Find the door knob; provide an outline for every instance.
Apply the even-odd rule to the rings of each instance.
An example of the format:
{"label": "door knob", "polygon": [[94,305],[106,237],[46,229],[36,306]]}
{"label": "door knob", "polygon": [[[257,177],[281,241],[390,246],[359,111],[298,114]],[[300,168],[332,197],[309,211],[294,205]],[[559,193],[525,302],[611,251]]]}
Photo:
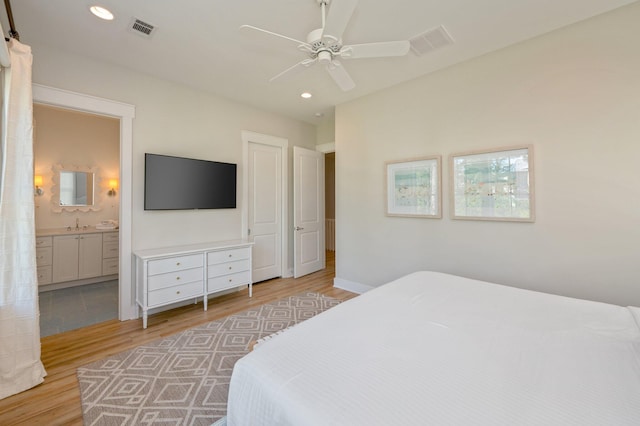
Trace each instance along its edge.
{"label": "door knob", "polygon": [[296,231],[305,230],[303,229],[305,228],[301,227],[296,226],[295,229]]}

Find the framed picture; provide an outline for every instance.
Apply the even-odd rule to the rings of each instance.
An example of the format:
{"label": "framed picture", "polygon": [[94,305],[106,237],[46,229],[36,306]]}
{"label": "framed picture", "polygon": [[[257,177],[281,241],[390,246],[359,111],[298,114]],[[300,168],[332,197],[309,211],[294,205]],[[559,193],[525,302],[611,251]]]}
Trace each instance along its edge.
{"label": "framed picture", "polygon": [[386,192],[386,216],[441,218],[441,156],[432,156],[415,159],[385,162]]}
{"label": "framed picture", "polygon": [[534,199],[533,146],[527,145],[492,150],[468,152],[451,155],[450,169],[451,175],[451,209],[453,219],[485,220],[502,221],[533,222],[535,218]]}

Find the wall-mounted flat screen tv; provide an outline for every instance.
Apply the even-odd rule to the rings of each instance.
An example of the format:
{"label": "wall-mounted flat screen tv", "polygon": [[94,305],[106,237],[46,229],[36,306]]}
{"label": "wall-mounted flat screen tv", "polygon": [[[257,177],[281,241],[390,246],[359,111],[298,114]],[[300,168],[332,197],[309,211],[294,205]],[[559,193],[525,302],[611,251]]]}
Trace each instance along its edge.
{"label": "wall-mounted flat screen tv", "polygon": [[237,164],[194,159],[179,157],[145,153],[145,177],[144,210],[223,209],[236,208],[236,179]]}

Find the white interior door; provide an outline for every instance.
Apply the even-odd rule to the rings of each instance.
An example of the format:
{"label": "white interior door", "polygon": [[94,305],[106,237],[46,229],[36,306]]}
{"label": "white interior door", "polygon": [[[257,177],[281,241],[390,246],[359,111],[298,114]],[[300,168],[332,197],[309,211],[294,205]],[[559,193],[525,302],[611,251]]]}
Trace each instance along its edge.
{"label": "white interior door", "polygon": [[278,147],[250,142],[248,146],[248,229],[249,239],[254,242],[252,257],[252,276],[253,282],[259,282],[272,278],[282,276],[282,248],[281,244],[282,238],[282,150]]}
{"label": "white interior door", "polygon": [[293,198],[294,210],[294,277],[302,276],[325,268],[325,243],[324,222],[325,210],[324,199],[325,195],[324,180],[324,153],[297,147],[293,147],[294,159],[294,194]]}

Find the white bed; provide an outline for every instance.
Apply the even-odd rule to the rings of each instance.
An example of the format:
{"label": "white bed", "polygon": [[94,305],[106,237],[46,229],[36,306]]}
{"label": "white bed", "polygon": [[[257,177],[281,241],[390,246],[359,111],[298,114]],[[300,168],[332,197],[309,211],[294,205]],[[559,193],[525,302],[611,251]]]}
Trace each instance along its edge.
{"label": "white bed", "polygon": [[640,310],[529,291],[433,272],[417,272],[382,286],[318,315],[265,342],[235,364],[230,386],[227,421],[228,426],[291,425],[349,425],[640,425]]}

